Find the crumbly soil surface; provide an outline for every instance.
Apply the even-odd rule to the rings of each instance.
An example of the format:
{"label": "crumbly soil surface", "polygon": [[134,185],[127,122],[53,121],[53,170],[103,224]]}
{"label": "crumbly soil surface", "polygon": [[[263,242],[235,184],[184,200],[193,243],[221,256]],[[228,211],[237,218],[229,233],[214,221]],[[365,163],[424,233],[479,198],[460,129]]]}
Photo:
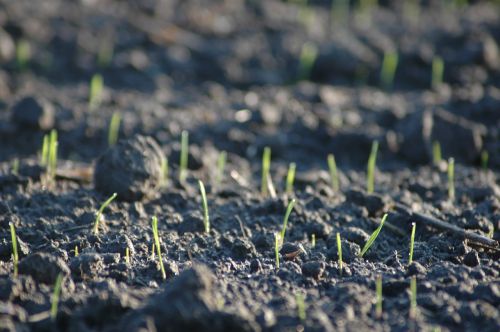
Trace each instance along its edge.
{"label": "crumbly soil surface", "polygon": [[[276,0],[256,1],[121,1],[3,0],[0,9],[0,329],[8,331],[426,331],[498,331],[500,327],[500,189],[498,183],[500,167],[500,11],[498,5],[482,1],[459,7],[446,1],[426,1],[425,6],[414,7],[399,1],[380,1],[380,6],[363,11],[354,6],[349,17],[336,10],[332,21],[329,1],[310,1],[309,6]],[[55,180],[48,179],[40,161],[43,136],[53,129],[58,131],[58,167]],[[489,244],[467,239],[462,233],[435,227],[394,206],[398,205],[483,237]],[[261,195],[262,151],[267,145],[272,150],[271,178],[277,195]],[[274,233],[281,231],[284,213],[292,197],[296,199],[284,239],[279,269],[276,265]],[[393,86],[379,86],[384,54],[399,54]],[[366,166],[372,142],[380,142],[376,163],[374,195],[366,193]],[[178,182],[181,131],[189,131],[188,179]],[[92,232],[97,211],[114,187],[126,191],[104,210],[97,235]],[[122,114],[118,145],[108,150],[108,126],[114,112]],[[98,72],[105,82],[100,101],[89,106],[89,81]],[[165,279],[158,267],[151,224],[151,217],[157,216]],[[206,185],[211,227],[205,234],[198,178]],[[327,154],[335,154],[341,189],[333,190],[327,164]],[[358,254],[386,212],[389,216],[377,239],[362,258]],[[431,86],[432,65],[439,56],[444,60],[444,83]],[[448,199],[447,159],[455,158],[455,200]],[[16,227],[19,254],[18,273],[15,277],[9,223]],[[49,316],[57,275],[64,276],[56,316]],[[293,193],[285,193],[285,179],[289,163],[297,164]],[[217,159],[221,151],[227,151],[227,161],[221,182],[217,184]],[[376,314],[376,279],[382,278],[383,315]],[[431,162],[434,141],[441,143],[442,160],[438,166]],[[168,158],[169,174],[166,182],[161,179],[160,153]],[[409,264],[411,222],[416,223],[413,263]],[[410,280],[416,277],[416,308],[411,309]],[[340,233],[344,266],[338,264],[336,233]],[[305,54],[317,52],[309,69]],[[485,168],[481,164],[486,151],[489,157]],[[94,177],[94,164],[103,166]]]}

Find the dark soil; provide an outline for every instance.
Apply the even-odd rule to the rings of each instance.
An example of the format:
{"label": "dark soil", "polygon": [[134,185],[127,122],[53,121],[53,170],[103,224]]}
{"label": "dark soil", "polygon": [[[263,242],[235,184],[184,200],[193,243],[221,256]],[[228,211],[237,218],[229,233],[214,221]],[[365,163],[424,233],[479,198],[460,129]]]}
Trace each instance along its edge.
{"label": "dark soil", "polygon": [[[329,0],[313,0],[307,8],[292,1],[228,1],[172,0],[124,1],[2,0],[0,10],[0,330],[11,331],[389,331],[500,331],[500,186],[500,10],[497,2],[473,1],[461,7],[453,1],[425,1],[416,9],[402,1],[380,1],[379,6],[363,11],[354,5],[349,16],[335,14],[332,21]],[[52,129],[57,129],[59,161],[55,181],[51,181],[39,161],[43,138]],[[261,195],[261,154],[266,145],[272,150],[271,175],[277,196]],[[385,51],[400,55],[394,82],[391,89],[380,89],[380,72]],[[281,251],[280,268],[275,267],[274,234],[280,231],[286,206],[292,197],[296,199]],[[373,140],[380,142],[375,179],[375,194],[366,194],[366,164]],[[178,182],[181,131],[189,131],[188,180]],[[95,73],[101,73],[105,85],[100,105],[89,109],[89,82]],[[151,217],[157,216],[166,280],[162,278],[153,249]],[[204,234],[203,214],[197,179],[205,182],[212,230]],[[108,150],[108,126],[115,111],[122,115],[118,144]],[[326,159],[329,153],[334,153],[340,173],[340,191],[332,190]],[[375,243],[362,258],[358,255],[385,212],[390,215]],[[444,59],[444,83],[431,88],[432,63],[437,55]],[[455,158],[455,200],[448,199],[446,159]],[[16,226],[19,253],[18,276],[14,276],[9,222]],[[64,276],[56,319],[50,319],[51,298],[58,275]],[[293,194],[284,194],[286,172],[291,161],[298,165]],[[119,197],[104,210],[97,235],[92,232],[97,209],[115,191]],[[316,45],[317,56],[309,72],[299,58],[310,45]],[[218,152],[227,151],[227,163],[221,183],[216,185]],[[377,318],[375,281],[382,276],[383,314]],[[410,315],[410,279],[417,278],[416,315]],[[408,264],[411,223],[417,222],[413,264]],[[440,165],[432,164],[432,145],[437,140],[441,145],[443,159]],[[336,232],[342,236],[343,270],[338,265]],[[455,231],[433,226],[422,215],[455,226]],[[162,157],[168,158],[169,179],[162,181]],[[304,297],[305,318],[301,319],[297,294]],[[480,165],[485,150],[489,157],[486,169]],[[28,45],[30,55],[23,60],[23,45]]]}

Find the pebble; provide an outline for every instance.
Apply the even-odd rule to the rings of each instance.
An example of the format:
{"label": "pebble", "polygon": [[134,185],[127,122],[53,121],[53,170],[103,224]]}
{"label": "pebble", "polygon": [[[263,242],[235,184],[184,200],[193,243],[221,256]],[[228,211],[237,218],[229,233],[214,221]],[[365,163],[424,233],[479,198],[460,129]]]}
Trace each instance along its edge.
{"label": "pebble", "polygon": [[17,125],[21,129],[35,129],[48,130],[53,128],[55,120],[54,119],[54,110],[51,104],[44,99],[37,97],[26,96],[17,101],[11,108],[11,121]]}

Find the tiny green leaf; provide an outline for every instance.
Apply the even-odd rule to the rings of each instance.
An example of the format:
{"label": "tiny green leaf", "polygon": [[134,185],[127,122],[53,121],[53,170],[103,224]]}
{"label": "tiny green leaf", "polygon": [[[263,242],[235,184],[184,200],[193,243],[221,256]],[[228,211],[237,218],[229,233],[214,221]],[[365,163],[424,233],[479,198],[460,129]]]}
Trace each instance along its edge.
{"label": "tiny green leaf", "polygon": [[377,228],[372,234],[366,243],[361,252],[358,257],[362,257],[368,250],[376,239],[380,232],[385,222],[388,215],[386,212],[382,218],[380,224]]}

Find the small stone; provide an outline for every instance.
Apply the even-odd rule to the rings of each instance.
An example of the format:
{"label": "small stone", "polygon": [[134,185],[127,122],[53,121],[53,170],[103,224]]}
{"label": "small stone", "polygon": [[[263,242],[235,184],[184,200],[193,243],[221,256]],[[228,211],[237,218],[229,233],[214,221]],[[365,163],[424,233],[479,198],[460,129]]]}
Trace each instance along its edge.
{"label": "small stone", "polygon": [[73,259],[70,266],[73,277],[80,280],[91,279],[95,278],[104,268],[104,262],[102,256],[96,253],[83,253]]}
{"label": "small stone", "polygon": [[360,206],[364,207],[368,210],[369,214],[373,216],[379,214],[387,209],[388,205],[388,201],[386,197],[376,194],[368,194],[364,192],[357,190],[351,189],[346,192],[346,200]]}
{"label": "small stone", "polygon": [[29,275],[39,282],[47,284],[54,284],[59,274],[61,273],[65,276],[70,274],[70,270],[64,261],[61,259],[46,253],[35,253],[23,259],[19,263],[19,274]]}
{"label": "small stone", "polygon": [[425,267],[419,263],[415,261],[413,261],[408,267],[407,274],[408,276],[412,276],[417,275],[426,274],[427,271]]}
{"label": "small stone", "polygon": [[261,260],[255,259],[251,261],[250,266],[250,271],[253,273],[257,273],[262,271],[262,265],[260,261]]}
{"label": "small stone", "polygon": [[363,230],[359,228],[355,227],[348,227],[342,231],[342,237],[361,246],[365,246],[364,245],[369,238],[369,235]]}
{"label": "small stone", "polygon": [[183,217],[183,221],[179,224],[178,229],[179,234],[192,233],[201,233],[205,231],[204,222],[203,216],[202,216],[201,212],[197,211],[193,211],[184,216]]}
{"label": "small stone", "polygon": [[119,141],[115,146],[111,147],[102,155],[98,159],[95,166],[94,179],[95,189],[108,196],[116,192],[118,196],[117,199],[128,201],[137,201],[143,198],[152,196],[156,191],[161,182],[162,176],[162,171],[161,167],[163,158],[163,154],[160,148],[153,138],[145,136],[138,135],[127,140]]}
{"label": "small stone", "polygon": [[23,129],[27,128],[32,129],[36,129],[47,130],[52,128],[54,124],[54,110],[51,104],[47,101],[39,97],[35,98],[35,97],[28,96],[19,100],[12,106],[11,113],[11,119],[19,128]]}
{"label": "small stone", "polygon": [[252,254],[255,253],[255,248],[254,248],[252,243],[247,239],[243,239],[237,238],[233,243],[231,250],[235,258],[241,259],[248,258],[252,257]]}
{"label": "small stone", "polygon": [[464,264],[470,267],[474,267],[479,265],[480,263],[480,261],[478,253],[476,250],[473,249],[465,255],[463,261]]}
{"label": "small stone", "polygon": [[174,262],[176,261],[169,260],[168,261],[164,261],[164,265],[165,273],[167,278],[171,278],[176,276],[179,274],[179,270],[178,265]]}
{"label": "small stone", "polygon": [[286,261],[287,260],[292,260],[296,258],[300,253],[305,252],[304,248],[299,244],[291,243],[287,243],[283,244],[282,248],[280,249],[280,253]]}
{"label": "small stone", "polygon": [[311,277],[317,280],[319,280],[322,276],[324,272],[325,267],[325,263],[324,262],[316,261],[310,261],[312,262],[307,262],[303,264],[301,270],[302,270],[302,274],[307,277]]}

